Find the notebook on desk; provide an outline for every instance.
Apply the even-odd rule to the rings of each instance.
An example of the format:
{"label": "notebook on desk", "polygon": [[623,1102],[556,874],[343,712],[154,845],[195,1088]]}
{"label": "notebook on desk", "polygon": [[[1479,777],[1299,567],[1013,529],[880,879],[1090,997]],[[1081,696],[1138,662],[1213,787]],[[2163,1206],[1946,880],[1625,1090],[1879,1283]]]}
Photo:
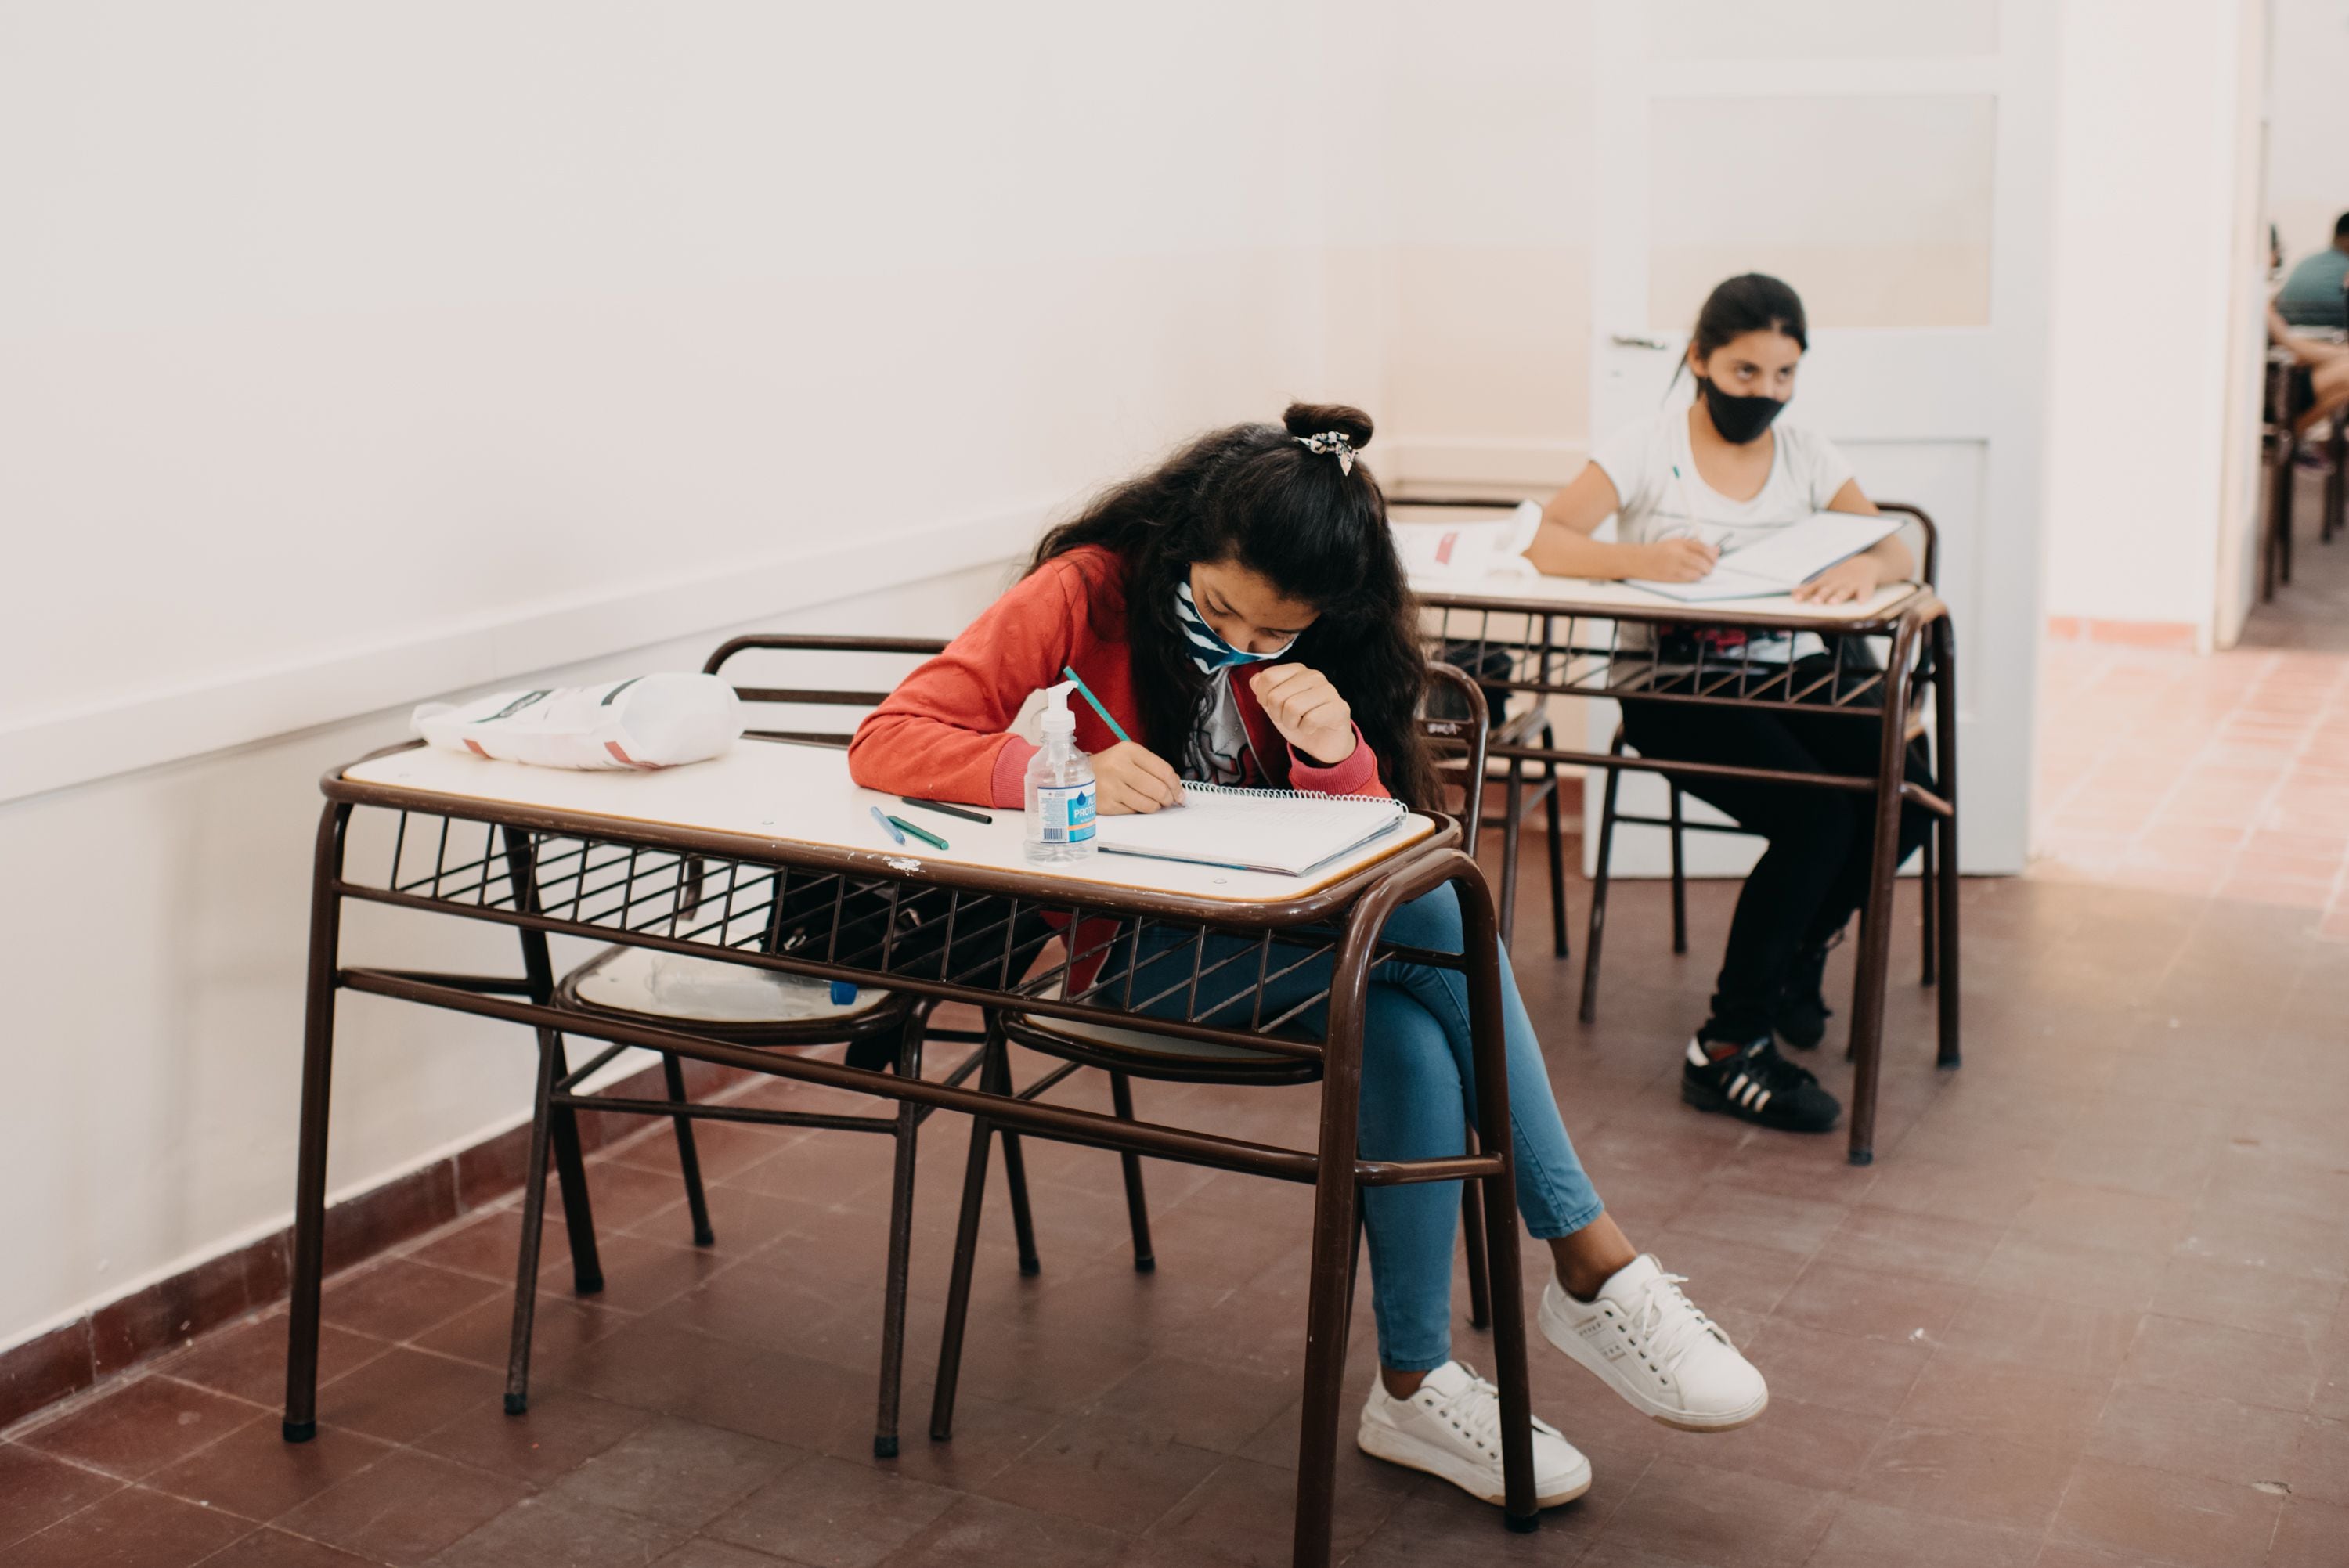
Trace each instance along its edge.
{"label": "notebook on desk", "polygon": [[1824,512],[1771,531],[1757,542],[1723,553],[1706,578],[1682,583],[1631,579],[1633,586],[1687,603],[1783,594],[1841,562],[1868,550],[1898,530],[1904,520],[1897,516]]}
{"label": "notebook on desk", "polygon": [[1097,837],[1102,851],[1299,877],[1392,830],[1407,814],[1401,801],[1381,797],[1331,796],[1277,789],[1235,788],[1185,782],[1183,804],[1150,813],[1098,818]]}

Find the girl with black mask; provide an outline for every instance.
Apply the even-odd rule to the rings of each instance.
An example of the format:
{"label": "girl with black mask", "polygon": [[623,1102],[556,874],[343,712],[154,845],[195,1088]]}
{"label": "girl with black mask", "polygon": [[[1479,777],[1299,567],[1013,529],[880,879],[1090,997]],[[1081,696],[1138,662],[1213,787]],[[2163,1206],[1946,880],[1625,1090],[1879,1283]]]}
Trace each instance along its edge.
{"label": "girl with black mask", "polygon": [[[1716,286],[1701,310],[1683,367],[1696,381],[1696,399],[1601,440],[1583,473],[1550,500],[1526,555],[1547,575],[1693,582],[1708,574],[1720,555],[1823,511],[1875,514],[1849,464],[1829,441],[1783,417],[1808,338],[1803,304],[1788,284],[1770,276],[1746,273]],[[1872,796],[1785,786],[1691,778],[1682,787],[1770,841],[1742,891],[1710,1014],[1684,1051],[1682,1095],[1692,1104],[1777,1129],[1819,1132],[1833,1127],[1841,1108],[1811,1074],[1780,1057],[1775,1040],[1809,1049],[1824,1037],[1827,1010],[1821,991],[1826,955],[1864,899],[1870,857]],[[1640,756],[1808,772],[1872,775],[1878,748],[1875,723],[1852,717],[1634,702],[1624,707],[1627,738]],[[1911,573],[1910,553],[1895,535],[1801,585],[1793,597],[1822,605],[1862,599]],[[1752,656],[1802,662],[1844,657],[1808,635],[1751,645]],[[1903,808],[1901,857],[1921,845],[1927,820],[1918,808]],[[1611,514],[1618,519],[1616,542],[1590,537]],[[1921,756],[1911,756],[1911,776],[1925,779]],[[1627,645],[1645,630],[1625,627]]]}

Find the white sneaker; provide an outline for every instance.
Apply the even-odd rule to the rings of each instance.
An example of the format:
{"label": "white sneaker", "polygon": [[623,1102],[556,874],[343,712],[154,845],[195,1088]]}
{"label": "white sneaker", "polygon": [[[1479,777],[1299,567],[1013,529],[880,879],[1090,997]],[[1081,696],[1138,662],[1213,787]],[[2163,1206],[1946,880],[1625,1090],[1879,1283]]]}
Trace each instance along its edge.
{"label": "white sneaker", "polygon": [[1694,1431],[1727,1430],[1757,1418],[1768,1403],[1767,1387],[1760,1372],[1738,1352],[1727,1336],[1686,1297],[1679,1287],[1685,1277],[1664,1273],[1653,1256],[1643,1254],[1608,1280],[1593,1302],[1585,1304],[1568,1295],[1553,1276],[1546,1289],[1538,1315],[1540,1328],[1554,1346],[1609,1384],[1630,1405],[1665,1425]]}
{"label": "white sneaker", "polygon": [[[1419,1387],[1407,1400],[1390,1397],[1381,1379],[1375,1378],[1358,1427],[1358,1447],[1374,1457],[1440,1477],[1489,1504],[1506,1505],[1498,1388],[1456,1360],[1429,1371]],[[1536,1418],[1533,1425],[1533,1460],[1538,1505],[1547,1509],[1582,1496],[1592,1483],[1590,1462],[1550,1425]]]}

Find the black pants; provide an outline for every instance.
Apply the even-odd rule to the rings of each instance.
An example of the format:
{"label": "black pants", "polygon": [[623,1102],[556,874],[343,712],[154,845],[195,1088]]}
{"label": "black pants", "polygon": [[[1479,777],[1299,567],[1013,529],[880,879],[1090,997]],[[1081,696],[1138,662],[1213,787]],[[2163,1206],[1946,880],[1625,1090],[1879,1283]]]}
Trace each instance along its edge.
{"label": "black pants", "polygon": [[[1736,908],[1705,1034],[1708,1037],[1747,1042],[1770,1031],[1778,997],[1799,955],[1834,939],[1866,900],[1872,852],[1874,794],[1713,779],[1692,779],[1682,788],[1768,840],[1768,847],[1744,882]],[[1627,740],[1643,758],[1875,777],[1881,722],[1872,717],[1632,702],[1623,705]],[[1920,807],[1905,804],[1900,814],[1899,861],[1923,846],[1932,819]],[[1908,748],[1907,779],[1932,787],[1922,742]],[[1823,675],[1829,655],[1801,661]]]}

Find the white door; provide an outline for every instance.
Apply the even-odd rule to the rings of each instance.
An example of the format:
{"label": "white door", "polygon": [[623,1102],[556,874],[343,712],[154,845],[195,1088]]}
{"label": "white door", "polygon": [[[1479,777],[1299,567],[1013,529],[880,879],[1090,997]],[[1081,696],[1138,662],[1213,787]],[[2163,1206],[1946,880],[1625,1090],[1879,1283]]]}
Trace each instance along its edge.
{"label": "white door", "polygon": [[[2039,455],[2054,9],[2038,0],[1945,0],[1930,7],[1861,0],[1611,0],[1592,8],[1597,152],[1591,417],[1594,435],[1652,416],[1663,400],[1703,296],[1721,278],[1753,270],[1782,276],[1804,296],[1812,331],[1791,415],[1831,438],[1848,455],[1870,497],[1919,504],[1940,524],[1940,591],[1954,611],[1959,660],[1962,869],[2013,873],[2025,862],[2038,627]],[[1753,840],[1690,834],[1691,868],[1702,874],[1742,874],[1759,850]],[[1661,874],[1667,862],[1660,830],[1621,829],[1614,853],[1618,874]],[[1627,774],[1623,809],[1661,816],[1661,781]],[[1613,705],[1594,704],[1590,736],[1603,750],[1617,721]],[[1585,854],[1594,852],[1599,780],[1592,779]],[[1692,391],[1684,377],[1671,397],[1683,407]]]}

